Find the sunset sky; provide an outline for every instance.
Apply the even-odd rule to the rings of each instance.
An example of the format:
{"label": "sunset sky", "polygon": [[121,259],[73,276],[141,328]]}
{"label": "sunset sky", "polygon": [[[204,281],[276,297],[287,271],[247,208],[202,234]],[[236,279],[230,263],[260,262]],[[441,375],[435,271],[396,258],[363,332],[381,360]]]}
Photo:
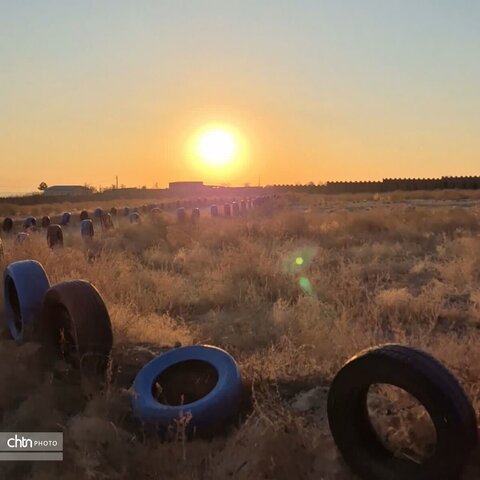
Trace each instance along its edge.
{"label": "sunset sky", "polygon": [[[301,183],[323,181],[480,174],[480,1],[314,0],[174,0],[100,1],[0,0],[0,193],[34,191],[39,183],[111,185],[118,174],[120,184],[162,187],[175,180],[203,180],[207,183],[258,184]],[[197,160],[190,147],[194,136],[208,124],[225,126],[242,146],[231,164],[220,167]]]}

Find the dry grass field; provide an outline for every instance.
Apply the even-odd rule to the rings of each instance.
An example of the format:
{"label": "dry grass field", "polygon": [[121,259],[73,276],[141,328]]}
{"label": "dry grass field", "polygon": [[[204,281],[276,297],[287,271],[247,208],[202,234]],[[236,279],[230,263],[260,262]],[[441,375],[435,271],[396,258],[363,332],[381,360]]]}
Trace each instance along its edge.
{"label": "dry grass field", "polygon": [[[351,211],[341,206],[349,197],[328,197],[335,207],[331,212],[315,209],[327,200],[313,196],[287,195],[241,217],[211,219],[205,209],[199,224],[178,224],[169,212],[154,222],[146,217],[141,225],[129,225],[124,217],[117,217],[115,232],[103,233],[98,225],[95,239],[88,252],[79,233],[78,220],[65,229],[65,248],[48,250],[44,232],[33,233],[25,244],[15,246],[13,238],[3,237],[5,256],[0,266],[28,257],[42,262],[52,282],[81,278],[91,281],[103,296],[110,313],[114,330],[113,370],[106,389],[100,392],[79,381],[64,365],[53,371],[42,370],[37,360],[38,347],[31,342],[18,347],[4,335],[0,344],[0,431],[63,431],[65,440],[64,463],[0,463],[0,478],[41,480],[118,479],[202,479],[349,480],[355,478],[341,460],[329,432],[325,409],[327,386],[344,361],[362,349],[388,341],[420,346],[446,364],[462,383],[480,415],[480,210],[478,206],[426,208],[396,203],[400,195],[392,194],[385,205]],[[161,347],[172,347],[176,342],[212,344],[227,349],[238,361],[253,404],[242,422],[215,438],[163,443],[145,435],[132,422],[127,390],[136,372]],[[425,413],[404,406],[411,401],[394,390],[373,393],[370,406],[375,423],[400,455],[417,455],[428,446],[430,432]],[[0,215],[59,213],[75,205],[60,205],[0,209]],[[471,480],[480,478],[480,451],[475,453],[463,478]],[[311,210],[305,213],[289,205],[307,203]],[[440,201],[440,191],[433,196],[424,197]]]}

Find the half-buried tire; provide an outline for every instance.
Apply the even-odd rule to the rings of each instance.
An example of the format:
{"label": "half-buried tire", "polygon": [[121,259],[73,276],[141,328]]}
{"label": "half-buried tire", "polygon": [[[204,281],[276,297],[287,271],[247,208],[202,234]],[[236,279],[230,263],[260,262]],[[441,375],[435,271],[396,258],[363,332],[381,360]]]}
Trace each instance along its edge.
{"label": "half-buried tire", "polygon": [[66,226],[69,224],[71,217],[71,213],[69,212],[64,212],[61,219],[60,223],[60,225],[65,226]]}
{"label": "half-buried tire", "polygon": [[62,358],[72,365],[81,368],[82,372],[88,375],[93,374],[103,374],[108,366],[113,340],[111,321],[103,299],[95,287],[89,282],[82,280],[76,280],[59,283],[51,287],[45,294],[36,336],[43,345],[48,357],[52,359]]}
{"label": "half-buried tire", "polygon": [[132,224],[138,224],[141,222],[140,215],[137,213],[139,212],[131,212],[129,215],[129,222]]}
{"label": "half-buried tire", "polygon": [[50,248],[59,248],[63,247],[63,231],[61,226],[57,224],[52,224],[48,226],[47,233],[47,243]]}
{"label": "half-buried tire", "polygon": [[234,359],[224,350],[210,346],[188,346],[169,351],[151,361],[141,369],[133,383],[131,399],[134,414],[144,425],[147,429],[163,434],[182,419],[189,419],[184,429],[191,435],[197,428],[201,431],[211,431],[220,428],[238,415],[242,399],[243,389],[240,371]]}
{"label": "half-buried tire", "polygon": [[43,216],[41,220],[41,224],[42,228],[48,228],[51,224],[51,220],[49,216]]}
{"label": "half-buried tire", "polygon": [[2,227],[3,232],[8,233],[12,231],[13,227],[13,222],[12,218],[8,217],[7,217],[3,220]]}
{"label": "half-buried tire", "polygon": [[37,222],[35,218],[36,217],[30,216],[26,218],[23,224],[23,226],[25,229],[32,228],[36,227]]}
{"label": "half-buried tire", "polygon": [[86,241],[93,239],[94,235],[94,228],[93,223],[91,219],[85,219],[81,221],[80,228],[82,238]]}
{"label": "half-buried tire", "polygon": [[[392,344],[366,350],[350,359],[337,374],[331,385],[328,398],[328,419],[333,438],[346,461],[361,478],[371,480],[417,480],[458,479],[477,440],[477,425],[475,412],[470,401],[458,381],[447,368],[429,354],[410,347]],[[380,439],[371,423],[366,403],[369,387],[375,384],[388,384],[401,388],[417,399],[429,414],[436,431],[436,446],[432,455],[420,463],[395,456]]]}
{"label": "half-buried tire", "polygon": [[12,338],[18,343],[22,343],[25,337],[29,337],[28,332],[39,314],[44,296],[50,286],[48,277],[43,267],[39,262],[32,260],[24,260],[12,263],[5,269],[3,279],[4,288],[5,316],[6,322]]}

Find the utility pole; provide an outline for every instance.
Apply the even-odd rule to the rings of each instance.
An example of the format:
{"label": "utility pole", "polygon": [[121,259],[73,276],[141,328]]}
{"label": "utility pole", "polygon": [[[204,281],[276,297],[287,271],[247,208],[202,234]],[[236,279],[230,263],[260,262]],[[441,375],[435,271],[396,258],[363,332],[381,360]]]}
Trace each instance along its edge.
{"label": "utility pole", "polygon": [[118,174],[116,177],[116,188],[118,191]]}

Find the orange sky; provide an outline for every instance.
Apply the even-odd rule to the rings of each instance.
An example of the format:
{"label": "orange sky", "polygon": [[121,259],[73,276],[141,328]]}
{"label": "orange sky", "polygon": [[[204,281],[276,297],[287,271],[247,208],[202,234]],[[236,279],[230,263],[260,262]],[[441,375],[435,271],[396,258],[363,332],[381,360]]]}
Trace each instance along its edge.
{"label": "orange sky", "polygon": [[[335,2],[254,2],[223,2],[208,0],[192,3],[188,11],[173,2],[83,2],[72,6],[57,1],[12,3],[0,17],[0,82],[0,164],[2,168],[0,191],[33,191],[39,183],[111,185],[118,174],[120,184],[162,187],[175,180],[203,180],[208,183],[257,184],[302,183],[313,181],[479,174],[480,74],[478,63],[480,44],[475,18],[480,19],[480,7],[469,1],[455,9],[430,1],[421,7],[390,5],[368,0],[361,7],[351,0],[342,7]],[[188,138],[209,122],[229,124],[240,130],[248,147],[234,168],[217,170],[193,166],[187,152]]]}

